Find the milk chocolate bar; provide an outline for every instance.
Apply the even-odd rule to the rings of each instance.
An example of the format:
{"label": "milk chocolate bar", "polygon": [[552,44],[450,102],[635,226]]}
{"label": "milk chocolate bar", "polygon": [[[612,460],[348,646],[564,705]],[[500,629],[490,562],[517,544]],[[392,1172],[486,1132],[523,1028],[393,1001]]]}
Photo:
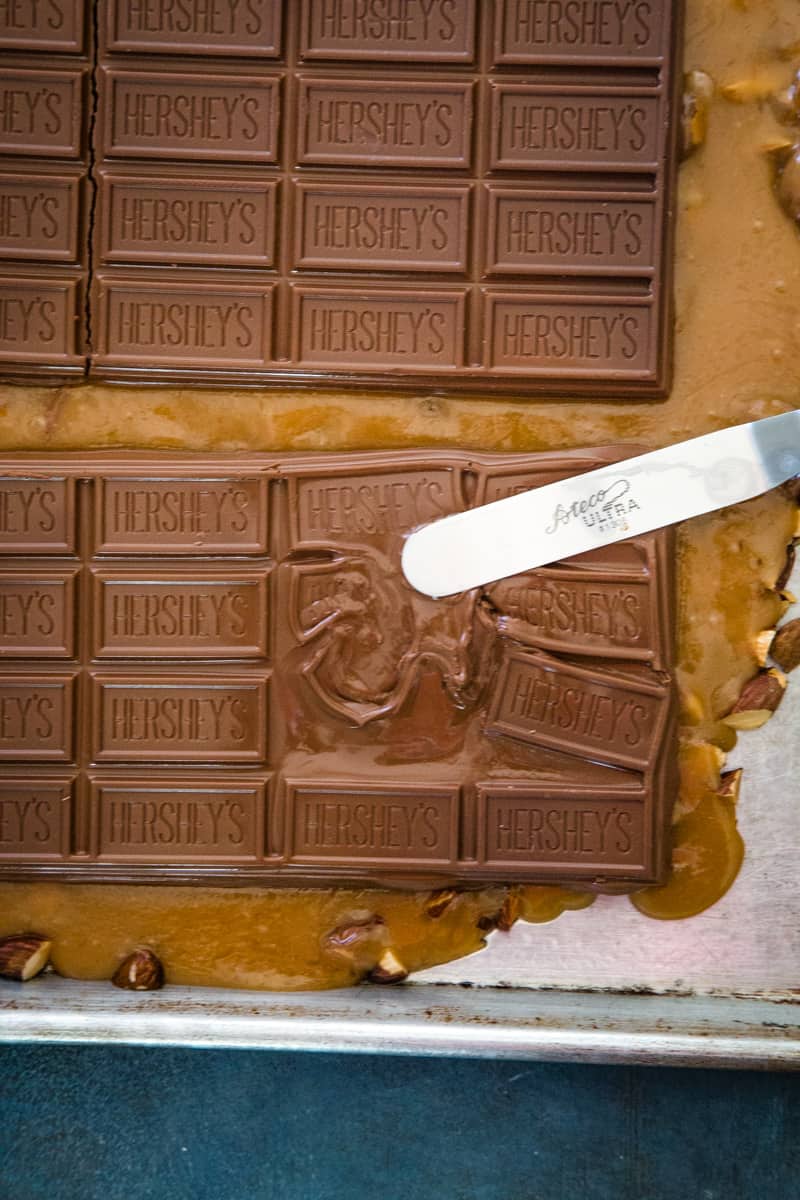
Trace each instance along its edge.
{"label": "milk chocolate bar", "polygon": [[[45,377],[59,367],[109,381],[380,386],[475,392],[652,399],[665,395],[670,382],[672,235],[681,5],[673,0],[646,3],[437,0],[371,5],[342,0],[188,2],[178,10],[160,0],[111,0],[105,5],[58,0],[60,41],[39,8],[18,1],[16,28],[0,33],[0,45],[34,55],[30,62],[8,53],[0,141],[7,163],[35,155],[37,174],[20,187],[0,184],[0,251],[26,264],[90,263],[74,293],[43,293],[51,324],[24,319],[32,303],[27,280],[1,303],[0,358],[11,376],[21,364]],[[84,156],[91,145],[87,220],[71,192],[78,181],[52,164]],[[26,216],[45,163],[54,171],[41,203],[58,206],[57,232],[49,234],[45,208]],[[80,58],[88,27],[97,29],[90,60]]]}
{"label": "milk chocolate bar", "polygon": [[88,368],[87,313],[89,277],[90,184],[91,62],[88,51],[88,10],[83,0],[51,0],[45,5],[16,0],[0,5],[0,378],[59,383],[85,377]]}
{"label": "milk chocolate bar", "polygon": [[111,453],[17,454],[0,463],[0,879],[313,885],[520,881],[634,888],[662,880],[667,864],[669,815],[676,788],[672,534],[660,531],[438,602],[412,591],[400,573],[400,551],[407,531],[439,516],[614,461],[630,448],[504,456],[432,451],[271,456]]}

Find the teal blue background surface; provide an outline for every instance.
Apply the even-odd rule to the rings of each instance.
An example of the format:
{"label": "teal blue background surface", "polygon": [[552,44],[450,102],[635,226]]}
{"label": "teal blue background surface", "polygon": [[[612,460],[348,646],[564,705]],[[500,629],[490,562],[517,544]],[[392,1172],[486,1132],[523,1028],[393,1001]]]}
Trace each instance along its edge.
{"label": "teal blue background surface", "polygon": [[800,1078],[791,1075],[519,1062],[246,1051],[36,1045],[0,1048],[0,1198],[7,1200],[359,1200],[793,1200],[800,1200]]}

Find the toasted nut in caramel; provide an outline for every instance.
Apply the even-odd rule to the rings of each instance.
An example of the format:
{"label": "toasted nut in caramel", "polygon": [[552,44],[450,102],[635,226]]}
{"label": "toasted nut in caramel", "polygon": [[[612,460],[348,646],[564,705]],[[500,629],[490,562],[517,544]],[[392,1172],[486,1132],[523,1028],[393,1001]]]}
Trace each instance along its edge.
{"label": "toasted nut in caramel", "polygon": [[684,158],[688,157],[704,144],[707,133],[708,103],[714,91],[713,81],[706,73],[698,70],[693,70],[685,74],[681,116],[682,142],[682,152]]}
{"label": "toasted nut in caramel", "polygon": [[397,983],[401,982],[408,977],[409,972],[391,949],[386,949],[375,966],[368,974],[368,978],[371,982],[384,984]]}
{"label": "toasted nut in caramel", "polygon": [[765,667],[769,658],[776,633],[776,628],[768,628],[760,632],[754,639],[754,649],[757,663],[762,667]]}
{"label": "toasted nut in caramel", "polygon": [[782,670],[774,668],[762,670],[745,684],[737,701],[727,716],[723,717],[723,723],[737,731],[758,729],[766,723],[782,702],[786,687],[786,678]]}
{"label": "toasted nut in caramel", "polygon": [[800,73],[797,73],[790,86],[772,97],[772,108],[778,120],[785,124],[800,124]]}
{"label": "toasted nut in caramel", "polygon": [[730,724],[729,717],[733,715],[758,710],[766,710],[771,713],[778,708],[783,698],[786,686],[786,680],[782,671],[773,669],[763,670],[746,683],[737,701],[726,720]]}
{"label": "toasted nut in caramel", "polygon": [[724,723],[737,731],[751,731],[761,727],[773,716],[773,710],[762,708],[735,712],[724,718]]}
{"label": "toasted nut in caramel", "polygon": [[788,216],[795,222],[800,222],[800,147],[794,146],[778,171],[776,183],[777,196],[782,207]]}
{"label": "toasted nut in caramel", "polygon": [[43,970],[48,962],[52,942],[43,935],[31,931],[6,937],[0,940],[0,977],[20,982],[25,982],[33,978]]}
{"label": "toasted nut in caramel", "polygon": [[350,920],[328,932],[322,939],[322,947],[324,952],[346,964],[358,978],[372,970],[385,950],[389,937],[389,931],[383,918],[378,913],[353,914]]}
{"label": "toasted nut in caramel", "polygon": [[771,654],[777,664],[785,671],[791,671],[800,666],[800,618],[795,618],[779,628],[772,643]]}
{"label": "toasted nut in caramel", "polygon": [[735,803],[738,801],[740,791],[743,772],[742,768],[738,768],[722,775],[720,781],[720,785],[716,793],[721,797]]}
{"label": "toasted nut in caramel", "polygon": [[164,971],[160,959],[149,949],[138,949],[130,955],[120,964],[112,977],[111,984],[122,989],[136,991],[150,991],[160,989],[164,984]]}
{"label": "toasted nut in caramel", "polygon": [[520,912],[520,898],[516,892],[508,892],[500,908],[494,912],[485,914],[479,917],[477,921],[477,928],[484,932],[492,932],[497,929],[507,933],[519,918]]}
{"label": "toasted nut in caramel", "polygon": [[325,935],[324,942],[325,948],[334,952],[343,951],[348,952],[356,945],[374,937],[383,938],[385,931],[385,923],[382,917],[376,914],[371,914],[362,918],[354,918],[351,922],[338,926]]}
{"label": "toasted nut in caramel", "polygon": [[459,892],[452,888],[447,888],[434,891],[425,902],[423,909],[426,916],[433,919],[440,917],[455,899]]}
{"label": "toasted nut in caramel", "polygon": [[497,929],[504,932],[509,932],[519,918],[520,912],[520,899],[519,895],[516,891],[512,891],[507,895],[499,912],[497,919]]}

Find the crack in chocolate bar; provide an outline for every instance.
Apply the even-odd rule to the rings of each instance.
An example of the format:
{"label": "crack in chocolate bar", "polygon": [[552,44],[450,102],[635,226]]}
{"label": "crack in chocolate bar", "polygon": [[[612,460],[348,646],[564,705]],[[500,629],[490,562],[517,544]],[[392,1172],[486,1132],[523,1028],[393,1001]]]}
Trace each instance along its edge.
{"label": "crack in chocolate bar", "polygon": [[675,790],[675,710],[671,533],[662,531],[446,600],[432,600],[411,590],[400,570],[400,549],[409,530],[444,513],[618,460],[626,451],[611,449],[509,456],[428,451],[334,455],[149,455],[95,452],[38,457],[18,453],[0,466],[0,878],[288,884],[464,884],[525,881],[637,887],[661,880],[666,869],[669,813]]}
{"label": "crack in chocolate bar", "polygon": [[396,6],[354,4],[347,0],[252,0],[247,5],[137,3],[54,0],[48,8],[19,4],[0,33],[0,263],[0,374],[3,378],[243,385],[330,384],[539,395],[658,399],[667,393],[672,368],[672,256],[681,4],[666,0],[640,4],[522,0],[407,0]]}

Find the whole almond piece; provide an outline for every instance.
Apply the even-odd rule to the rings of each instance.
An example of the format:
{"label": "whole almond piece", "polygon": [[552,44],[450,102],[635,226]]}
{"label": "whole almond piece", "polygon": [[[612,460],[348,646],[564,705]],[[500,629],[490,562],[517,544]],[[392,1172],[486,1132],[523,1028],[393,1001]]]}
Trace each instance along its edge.
{"label": "whole almond piece", "polygon": [[800,618],[795,618],[779,628],[771,646],[771,654],[774,659],[784,671],[791,671],[800,666]]}
{"label": "whole almond piece", "polygon": [[138,949],[121,962],[111,979],[113,985],[122,989],[136,991],[148,991],[160,989],[164,984],[164,971],[160,959],[149,949]]}
{"label": "whole almond piece", "polygon": [[783,699],[786,687],[786,679],[781,671],[772,668],[768,670],[762,670],[745,684],[740,695],[729,716],[754,710],[766,710],[770,712],[776,711]]}
{"label": "whole almond piece", "polygon": [[52,942],[43,935],[32,932],[27,932],[0,939],[0,977],[20,982],[26,982],[40,973],[48,963]]}

